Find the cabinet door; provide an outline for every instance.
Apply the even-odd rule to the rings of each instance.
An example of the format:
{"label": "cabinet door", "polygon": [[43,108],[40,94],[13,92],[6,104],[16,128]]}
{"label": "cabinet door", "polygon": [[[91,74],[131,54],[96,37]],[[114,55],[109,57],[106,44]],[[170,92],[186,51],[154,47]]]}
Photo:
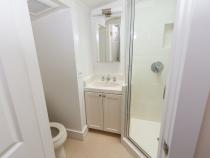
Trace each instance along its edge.
{"label": "cabinet door", "polygon": [[89,128],[97,129],[102,130],[103,130],[103,116],[102,99],[102,93],[86,92],[85,93],[86,110],[87,123]]}
{"label": "cabinet door", "polygon": [[104,94],[103,96],[103,100],[104,118],[104,130],[109,132],[118,133],[120,134],[121,128],[121,101],[122,97],[121,95],[111,94]]}

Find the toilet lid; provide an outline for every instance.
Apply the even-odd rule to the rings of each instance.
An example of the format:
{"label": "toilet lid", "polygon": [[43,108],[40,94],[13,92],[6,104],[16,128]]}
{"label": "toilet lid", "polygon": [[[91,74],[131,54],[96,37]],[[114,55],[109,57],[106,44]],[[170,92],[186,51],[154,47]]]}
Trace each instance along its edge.
{"label": "toilet lid", "polygon": [[50,122],[51,134],[52,134],[53,142],[57,142],[59,140],[63,137],[66,136],[66,129],[62,124],[54,122]]}

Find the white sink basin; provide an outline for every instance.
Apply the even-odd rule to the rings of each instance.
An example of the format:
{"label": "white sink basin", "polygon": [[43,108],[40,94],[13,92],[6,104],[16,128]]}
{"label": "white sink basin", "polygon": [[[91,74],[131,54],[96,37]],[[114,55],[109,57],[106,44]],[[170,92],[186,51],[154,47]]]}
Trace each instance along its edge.
{"label": "white sink basin", "polygon": [[93,81],[91,85],[97,87],[117,87],[121,86],[120,83],[111,81],[107,82],[108,81],[95,81],[94,83]]}
{"label": "white sink basin", "polygon": [[121,94],[122,92],[122,83],[119,81],[120,82],[116,81],[107,81],[95,80],[91,82],[87,84],[86,83],[85,89],[89,91],[102,92]]}

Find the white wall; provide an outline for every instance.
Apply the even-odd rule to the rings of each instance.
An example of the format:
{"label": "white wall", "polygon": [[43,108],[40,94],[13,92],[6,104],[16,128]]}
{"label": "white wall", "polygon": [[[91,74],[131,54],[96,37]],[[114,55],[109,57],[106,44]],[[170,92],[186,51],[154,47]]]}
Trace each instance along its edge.
{"label": "white wall", "polygon": [[122,12],[121,23],[121,49],[120,58],[120,62],[110,63],[101,63],[97,61],[98,54],[96,36],[96,32],[97,26],[94,19],[96,18],[94,17],[91,18],[92,34],[92,42],[93,52],[92,56],[94,65],[93,64],[94,73],[97,74],[106,74],[111,73],[116,74],[114,73],[120,74],[124,74],[124,49],[125,51],[124,44],[124,24],[125,22],[124,17],[123,4],[123,0],[117,0],[117,1],[110,3],[94,9],[91,11],[91,15],[101,14],[101,10],[107,8],[111,8],[113,12],[114,11],[120,11]]}
{"label": "white wall", "polygon": [[[85,107],[84,100],[83,81],[85,77],[93,73],[92,45],[90,37],[91,37],[90,18],[90,12],[89,8],[78,0],[60,0],[62,3],[71,8],[72,21],[72,25],[73,33],[72,32],[75,59],[76,67],[76,72],[75,76],[77,79],[77,84],[78,90],[74,92],[78,93],[79,99],[79,105],[78,103],[80,113],[78,115],[80,116],[74,116],[76,117],[80,117],[80,122],[75,122],[76,125],[81,127],[78,132],[84,131],[86,124]],[[71,111],[74,112],[75,108],[72,108]],[[77,131],[78,131],[78,129],[70,128]]]}
{"label": "white wall", "polygon": [[72,8],[72,13],[73,31],[74,41],[76,60],[77,75],[78,83],[78,88],[80,107],[81,118],[81,122],[83,133],[86,127],[86,124],[85,106],[84,97],[84,89],[83,82],[85,77],[90,75],[93,71],[92,49],[91,40],[90,16],[90,12],[89,8],[82,3],[78,1],[75,1],[63,0],[64,3]]}
{"label": "white wall", "polygon": [[[176,0],[145,0],[136,2],[135,11],[134,37],[133,48],[133,60],[132,83],[132,90],[131,117],[147,120],[159,122],[161,121],[161,116],[164,106],[163,93],[166,82],[169,60],[170,53],[171,47],[169,43],[172,43],[170,35],[172,34],[170,32],[168,35],[164,32],[171,31],[171,30],[166,28],[166,24],[172,24],[175,18]],[[162,74],[157,74],[151,71],[152,62],[160,61],[164,64],[164,68]]]}
{"label": "white wall", "polygon": [[38,56],[41,72],[45,93],[49,115],[50,120],[59,122],[65,125],[68,129],[80,130],[82,129],[81,122],[81,115],[79,103],[76,66],[75,60],[74,49],[74,44],[72,28],[71,9],[63,9],[65,10],[60,10],[43,17],[37,20],[32,22],[35,40]]}

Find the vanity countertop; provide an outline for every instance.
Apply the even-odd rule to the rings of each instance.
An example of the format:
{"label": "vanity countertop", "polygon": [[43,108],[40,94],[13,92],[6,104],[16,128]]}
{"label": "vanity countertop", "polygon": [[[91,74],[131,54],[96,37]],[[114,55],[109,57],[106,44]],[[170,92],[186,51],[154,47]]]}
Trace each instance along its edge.
{"label": "vanity countertop", "polygon": [[85,83],[85,88],[84,86],[85,91],[99,92],[106,93],[121,94],[122,94],[122,89],[123,85],[122,82],[118,81],[105,81],[97,80],[93,80],[93,81]]}

